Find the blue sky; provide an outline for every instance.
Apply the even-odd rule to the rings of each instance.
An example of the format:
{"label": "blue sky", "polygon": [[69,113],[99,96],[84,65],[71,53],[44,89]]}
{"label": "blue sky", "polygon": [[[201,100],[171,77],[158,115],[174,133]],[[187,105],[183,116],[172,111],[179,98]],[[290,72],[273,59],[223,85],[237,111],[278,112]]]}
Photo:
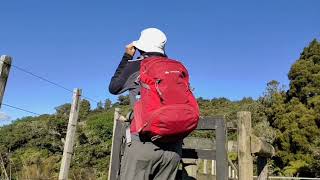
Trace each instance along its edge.
{"label": "blue sky", "polygon": [[[13,64],[25,68],[38,75],[45,77],[70,89],[78,87],[82,88],[85,96],[98,100],[111,99],[116,101],[116,97],[108,93],[107,87],[111,77],[121,58],[125,45],[139,38],[140,31],[149,27],[156,27],[164,31],[168,36],[167,53],[170,57],[183,61],[191,73],[191,84],[195,89],[195,94],[206,98],[223,97],[235,100],[250,96],[256,98],[262,95],[268,81],[275,79],[288,86],[287,74],[290,68],[302,50],[311,40],[320,36],[320,10],[320,1],[316,0],[301,1],[296,0],[244,1],[171,1],[167,0],[159,1],[142,1],[70,0],[66,1],[60,0],[49,1],[37,0],[20,1],[16,0],[3,0],[0,4],[1,8],[0,15],[0,55],[6,54],[14,57]],[[71,101],[71,94],[65,91],[17,70],[12,68],[5,95],[4,103],[24,108],[39,113],[54,113],[54,107]],[[6,107],[2,107],[0,115],[0,124],[5,124],[18,117],[26,116],[30,114]],[[92,107],[97,104],[92,101]]]}

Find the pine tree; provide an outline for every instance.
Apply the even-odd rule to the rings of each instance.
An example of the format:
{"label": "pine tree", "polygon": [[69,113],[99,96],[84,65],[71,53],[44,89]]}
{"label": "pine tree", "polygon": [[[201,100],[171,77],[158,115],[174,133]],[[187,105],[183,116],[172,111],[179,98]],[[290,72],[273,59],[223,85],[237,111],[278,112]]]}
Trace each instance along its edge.
{"label": "pine tree", "polygon": [[103,110],[103,105],[102,101],[99,101],[97,104],[96,110],[100,110],[98,111]]}
{"label": "pine tree", "polygon": [[105,110],[109,110],[112,106],[112,101],[110,99],[106,99],[105,101],[104,108]]}
{"label": "pine tree", "polygon": [[303,104],[307,105],[308,108],[315,108],[319,111],[320,83],[320,44],[317,40],[313,40],[308,47],[307,46],[301,54],[300,59],[292,66],[290,71],[288,75],[290,82],[289,98],[293,98],[295,97],[299,99]]}
{"label": "pine tree", "polygon": [[313,171],[316,160],[316,156],[320,146],[320,117],[320,63],[320,45],[317,40],[313,40],[308,47],[305,48],[300,57],[292,66],[288,75],[290,82],[290,89],[285,93],[277,91],[276,83],[269,84],[269,94],[265,97],[263,102],[266,107],[265,111],[270,123],[277,131],[276,138],[274,144],[277,153],[274,159],[274,165],[279,168],[278,170],[280,174],[292,176],[296,175],[303,176],[317,176]]}
{"label": "pine tree", "polygon": [[80,104],[79,115],[79,120],[82,121],[87,117],[90,112],[91,106],[89,101],[85,99],[83,99]]}

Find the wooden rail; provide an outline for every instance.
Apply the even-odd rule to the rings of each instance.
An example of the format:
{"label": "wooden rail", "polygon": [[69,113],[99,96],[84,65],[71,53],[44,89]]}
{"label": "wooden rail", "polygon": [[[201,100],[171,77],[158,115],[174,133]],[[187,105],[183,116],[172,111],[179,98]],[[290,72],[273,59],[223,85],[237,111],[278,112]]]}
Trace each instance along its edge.
{"label": "wooden rail", "polygon": [[216,175],[218,180],[227,180],[228,171],[227,150],[227,132],[225,120],[224,116],[217,116],[213,117],[207,117],[200,119],[198,125],[197,130],[215,130],[215,138],[211,139],[203,138],[188,137],[184,139],[184,143],[182,157],[183,168],[183,172],[187,172],[182,175],[182,179],[188,179],[192,178],[196,179],[198,176],[198,160],[201,159],[211,160],[215,160],[216,163],[215,168]]}
{"label": "wooden rail", "polygon": [[[216,160],[216,173],[219,180],[227,180],[228,167],[227,154],[227,133],[225,121],[223,116],[215,116],[217,117],[204,118],[200,120],[198,126],[197,130],[215,130],[215,139],[205,139],[201,138],[189,137],[184,139],[184,144],[182,154],[182,159],[184,169],[182,175],[182,179],[186,179],[192,177],[196,178],[197,172],[198,171],[194,171],[195,164],[195,160],[199,159],[203,159]],[[123,155],[125,139],[125,132],[127,127],[126,118],[119,113],[121,109],[115,108],[114,123],[111,154],[109,169],[109,180],[115,180],[119,179],[120,171],[120,163],[122,155]]]}

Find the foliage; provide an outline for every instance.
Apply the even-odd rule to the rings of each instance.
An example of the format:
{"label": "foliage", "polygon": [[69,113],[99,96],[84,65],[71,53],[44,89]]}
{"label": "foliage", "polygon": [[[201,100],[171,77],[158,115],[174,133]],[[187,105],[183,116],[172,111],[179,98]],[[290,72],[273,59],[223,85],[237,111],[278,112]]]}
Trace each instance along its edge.
{"label": "foliage", "polygon": [[100,111],[104,109],[102,101],[99,101],[97,104],[96,110]]}
{"label": "foliage", "polygon": [[129,95],[121,95],[117,97],[119,98],[118,99],[119,105],[129,105],[130,104]]}
{"label": "foliage", "polygon": [[264,107],[264,111],[270,124],[276,131],[276,137],[274,143],[276,150],[276,155],[273,160],[273,166],[275,170],[274,174],[280,174],[290,176],[320,176],[315,170],[318,166],[316,162],[318,161],[317,154],[319,152],[320,142],[320,121],[319,116],[320,94],[320,44],[315,40],[310,43],[309,47],[306,47],[302,53],[300,59],[293,64],[288,75],[290,82],[290,89],[286,92],[279,87],[279,83],[272,81],[268,84],[267,93],[260,100]]}
{"label": "foliage", "polygon": [[288,75],[290,82],[290,89],[288,93],[290,98],[296,97],[304,104],[308,106],[312,105],[308,103],[309,101],[320,96],[320,44],[317,40],[313,40],[308,47],[307,46],[301,54],[300,59],[296,61],[296,63],[292,66]]}
{"label": "foliage", "polygon": [[66,103],[66,104],[61,105],[55,108],[56,112],[56,116],[59,118],[64,119],[68,119],[70,112],[71,108],[71,104],[70,103]]}
{"label": "foliage", "polygon": [[106,99],[105,101],[104,108],[105,110],[109,110],[112,106],[112,101],[110,99]]}
{"label": "foliage", "polygon": [[[57,112],[53,115],[44,115],[37,117],[26,117],[16,121],[13,124],[5,126],[0,129],[0,153],[3,158],[8,173],[11,164],[14,179],[28,179],[32,178],[41,179],[57,179],[60,166],[61,157],[63,150],[63,144],[66,133],[67,118],[64,118],[64,114],[69,111],[69,104],[65,104],[56,108]],[[89,112],[83,122],[80,122],[77,131],[77,136],[75,144],[74,153],[70,173],[74,179],[94,177],[102,179],[107,179],[107,171],[111,146],[111,142],[113,122],[113,108],[108,111],[98,112],[93,113]]]}
{"label": "foliage", "polygon": [[90,102],[88,100],[84,99],[83,100],[82,99],[80,103],[79,116],[79,120],[81,121],[85,119],[88,115],[90,111],[91,107]]}

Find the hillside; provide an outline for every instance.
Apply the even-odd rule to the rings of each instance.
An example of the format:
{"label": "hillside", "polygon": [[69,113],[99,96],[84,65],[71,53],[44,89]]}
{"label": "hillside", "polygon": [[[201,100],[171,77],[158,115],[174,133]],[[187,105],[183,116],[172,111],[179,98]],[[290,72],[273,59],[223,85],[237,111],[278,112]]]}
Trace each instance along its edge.
{"label": "hillside", "polygon": [[[64,138],[65,137],[70,104],[65,104],[56,108],[56,114],[50,115],[44,115],[37,117],[26,117],[18,120],[11,124],[0,129],[0,147],[1,153],[7,167],[8,173],[11,164],[12,173],[14,177],[27,178],[31,177],[46,178],[56,178],[60,167],[59,163],[62,155]],[[92,111],[85,111],[85,107],[88,107],[88,101],[84,100],[81,104],[80,119],[79,125],[77,129],[77,138],[75,146],[75,153],[72,161],[71,170],[71,174],[74,179],[86,179],[89,177],[96,177],[102,179],[106,179],[110,152],[113,122],[113,117],[114,107],[119,107],[122,109],[128,109],[128,105],[119,105],[127,102],[125,101],[115,104],[112,108],[102,109],[96,109]],[[203,115],[218,114],[228,114],[228,118],[233,118],[238,110],[243,109],[250,109],[256,102],[250,98],[246,98],[238,102],[233,102],[223,98],[208,100],[199,99],[201,110]]]}

